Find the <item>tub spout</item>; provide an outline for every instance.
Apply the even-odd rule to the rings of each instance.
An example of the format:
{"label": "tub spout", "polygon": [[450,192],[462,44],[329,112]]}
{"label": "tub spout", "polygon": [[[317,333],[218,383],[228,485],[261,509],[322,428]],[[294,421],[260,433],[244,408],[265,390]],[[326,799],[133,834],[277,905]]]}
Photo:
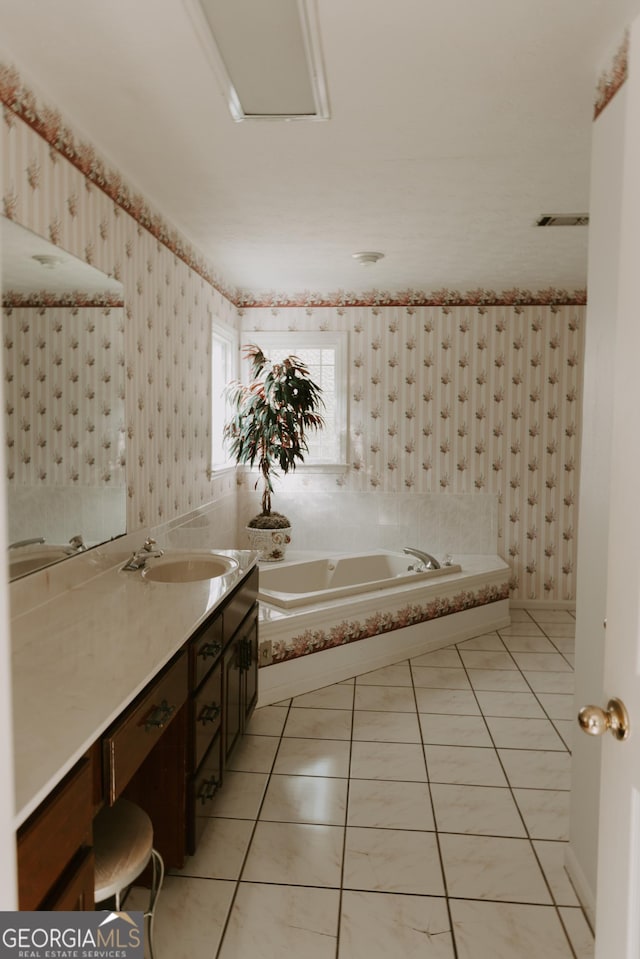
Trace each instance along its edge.
{"label": "tub spout", "polygon": [[419,559],[425,569],[440,569],[441,565],[438,560],[430,554],[412,547],[404,547],[402,551],[406,554],[412,555]]}

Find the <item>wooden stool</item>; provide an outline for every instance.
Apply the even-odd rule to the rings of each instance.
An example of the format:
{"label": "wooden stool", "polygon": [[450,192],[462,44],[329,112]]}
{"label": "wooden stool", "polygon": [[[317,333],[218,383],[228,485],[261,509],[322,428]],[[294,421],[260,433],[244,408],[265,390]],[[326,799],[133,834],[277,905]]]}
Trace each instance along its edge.
{"label": "wooden stool", "polygon": [[95,862],[95,898],[96,904],[114,896],[116,911],[120,911],[120,896],[145,869],[151,859],[153,869],[149,905],[143,916],[148,922],[148,940],[150,957],[153,959],[153,925],[155,909],[164,876],[164,864],[161,856],[153,847],[153,828],[149,816],[138,806],[128,800],[120,799],[112,806],[103,808],[95,818],[93,831]]}

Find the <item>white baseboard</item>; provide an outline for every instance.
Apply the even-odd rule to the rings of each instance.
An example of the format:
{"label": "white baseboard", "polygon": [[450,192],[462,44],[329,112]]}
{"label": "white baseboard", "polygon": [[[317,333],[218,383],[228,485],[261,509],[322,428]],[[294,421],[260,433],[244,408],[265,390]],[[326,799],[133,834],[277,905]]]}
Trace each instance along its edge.
{"label": "white baseboard", "polygon": [[510,602],[510,608],[514,609],[519,608],[543,609],[556,610],[564,610],[575,611],[576,607],[576,600],[553,600],[538,600],[512,599]]}
{"label": "white baseboard", "polygon": [[349,678],[358,674],[369,671],[509,625],[510,621],[508,599],[452,614],[444,617],[303,656],[284,662],[264,667],[259,670],[259,706],[269,705]]}
{"label": "white baseboard", "polygon": [[596,900],[594,891],[591,887],[586,878],[578,860],[575,855],[571,844],[567,844],[565,851],[565,868],[574,887],[577,896],[586,914],[592,929],[595,930]]}

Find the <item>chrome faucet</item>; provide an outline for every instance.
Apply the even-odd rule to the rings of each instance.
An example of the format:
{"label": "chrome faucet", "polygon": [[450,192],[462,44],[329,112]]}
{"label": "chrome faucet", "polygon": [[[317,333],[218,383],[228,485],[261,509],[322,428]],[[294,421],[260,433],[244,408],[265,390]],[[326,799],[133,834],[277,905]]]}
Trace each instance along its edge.
{"label": "chrome faucet", "polygon": [[72,537],[69,541],[69,545],[72,552],[77,552],[84,551],[86,548],[81,534],[77,534]]}
{"label": "chrome faucet", "polygon": [[8,548],[9,550],[23,547],[36,544],[45,544],[45,537],[35,537],[26,539],[9,544]]}
{"label": "chrome faucet", "polygon": [[441,565],[438,560],[430,554],[412,547],[405,547],[402,551],[406,554],[412,555],[419,559],[421,564],[424,569],[440,569]]}
{"label": "chrome faucet", "polygon": [[164,551],[161,549],[155,549],[156,541],[149,536],[141,548],[133,552],[129,560],[122,568],[123,570],[132,571],[144,569],[148,559],[162,556]]}

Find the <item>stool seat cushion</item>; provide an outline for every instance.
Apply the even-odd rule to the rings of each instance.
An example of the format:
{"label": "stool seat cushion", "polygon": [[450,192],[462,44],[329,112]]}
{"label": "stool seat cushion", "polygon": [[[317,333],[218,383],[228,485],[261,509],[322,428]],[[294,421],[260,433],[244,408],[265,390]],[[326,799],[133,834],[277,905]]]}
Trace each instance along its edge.
{"label": "stool seat cushion", "polygon": [[138,805],[120,798],[112,807],[106,807],[95,817],[93,830],[95,863],[95,901],[100,902],[123,890],[139,876],[149,862],[153,846],[153,828],[150,818]]}

